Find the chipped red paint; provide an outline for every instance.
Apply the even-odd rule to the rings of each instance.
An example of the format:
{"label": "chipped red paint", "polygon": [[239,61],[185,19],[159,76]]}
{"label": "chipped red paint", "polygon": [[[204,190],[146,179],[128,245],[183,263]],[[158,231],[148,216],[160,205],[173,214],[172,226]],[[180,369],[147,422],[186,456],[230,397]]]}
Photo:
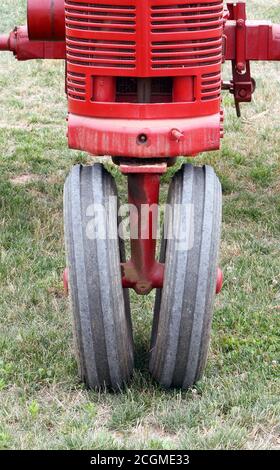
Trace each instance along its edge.
{"label": "chipped red paint", "polygon": [[[70,148],[83,150],[95,155],[106,155],[143,158],[165,157],[169,158],[184,155],[192,156],[204,151],[215,150],[219,149],[220,135],[220,114],[202,117],[179,119],[117,119],[93,118],[80,116],[70,113],[68,120],[68,138]],[[176,126],[182,135],[180,139],[174,139],[172,131]],[[148,138],[143,144],[139,140],[140,135],[144,135]]]}

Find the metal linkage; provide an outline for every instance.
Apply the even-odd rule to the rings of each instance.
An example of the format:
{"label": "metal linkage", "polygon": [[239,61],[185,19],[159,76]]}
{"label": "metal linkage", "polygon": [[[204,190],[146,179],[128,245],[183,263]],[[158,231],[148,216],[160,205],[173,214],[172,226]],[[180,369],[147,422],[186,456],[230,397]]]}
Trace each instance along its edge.
{"label": "metal linkage", "polygon": [[246,102],[250,102],[256,87],[255,81],[251,76],[250,61],[263,60],[267,61],[274,60],[280,60],[280,25],[274,25],[269,22],[247,21],[246,12],[246,2],[242,1],[238,2],[231,2],[226,5],[228,9],[225,13],[224,52],[224,60],[230,60],[232,63],[232,71],[233,77],[231,81],[222,83],[222,88],[234,95],[235,104],[238,117],[241,115],[240,107],[240,103]]}

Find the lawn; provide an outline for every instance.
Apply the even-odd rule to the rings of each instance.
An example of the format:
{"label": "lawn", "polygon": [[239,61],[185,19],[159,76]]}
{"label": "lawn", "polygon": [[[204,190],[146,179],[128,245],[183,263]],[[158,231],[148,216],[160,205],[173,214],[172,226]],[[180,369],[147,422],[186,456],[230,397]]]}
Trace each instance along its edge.
{"label": "lawn", "polygon": [[[86,154],[67,150],[66,129],[66,100],[64,94],[64,67],[62,62],[40,61],[17,63],[9,53],[0,53],[0,271],[0,448],[11,449],[274,449],[280,447],[279,432],[280,405],[279,400],[280,263],[279,250],[280,214],[280,66],[276,64],[253,64],[252,69],[258,85],[252,104],[242,105],[242,118],[237,120],[231,96],[224,95],[226,134],[221,151],[199,157],[195,164],[207,163],[214,166],[222,181],[224,197],[223,230],[221,261],[225,277],[224,289],[216,301],[210,355],[204,379],[188,392],[165,391],[152,382],[148,373],[147,360],[154,297],[132,297],[136,358],[136,370],[132,382],[124,392],[118,394],[89,392],[78,381],[72,342],[71,320],[61,280],[64,263],[62,200],[64,179],[74,163],[92,161]],[[9,31],[14,25],[25,22],[25,0],[1,0],[0,34]],[[249,0],[248,4],[250,16],[280,21],[279,1]],[[125,181],[109,162],[117,179],[121,195],[125,196]],[[166,195],[167,184],[171,177],[170,172],[164,179],[162,198]]]}

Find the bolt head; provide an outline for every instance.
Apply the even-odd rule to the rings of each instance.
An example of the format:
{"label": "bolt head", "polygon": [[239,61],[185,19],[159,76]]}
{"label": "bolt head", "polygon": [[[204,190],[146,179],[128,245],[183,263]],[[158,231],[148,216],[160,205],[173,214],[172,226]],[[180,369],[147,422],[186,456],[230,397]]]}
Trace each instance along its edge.
{"label": "bolt head", "polygon": [[247,96],[247,92],[246,89],[240,89],[238,94],[240,94],[238,95],[242,98],[245,98]]}
{"label": "bolt head", "polygon": [[238,19],[236,23],[239,28],[240,26],[240,28],[244,26],[245,24],[245,23],[244,19]]}

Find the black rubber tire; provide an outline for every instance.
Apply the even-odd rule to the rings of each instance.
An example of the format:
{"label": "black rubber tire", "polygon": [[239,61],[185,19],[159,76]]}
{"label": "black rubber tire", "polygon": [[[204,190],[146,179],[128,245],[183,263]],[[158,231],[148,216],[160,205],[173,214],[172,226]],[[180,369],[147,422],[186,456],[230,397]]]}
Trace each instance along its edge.
{"label": "black rubber tire", "polygon": [[[109,206],[109,198],[117,196],[117,189],[113,178],[100,163],[93,166],[75,166],[66,180],[64,194],[64,212],[67,264],[69,271],[69,289],[74,321],[74,335],[80,376],[89,388],[98,389],[119,389],[131,378],[133,367],[133,340],[128,291],[122,288],[120,262],[123,255],[123,246],[120,242],[117,235],[117,204]],[[90,219],[88,209],[91,204],[101,204],[106,207],[105,215],[102,221],[102,227],[105,231],[101,239],[97,237],[87,237],[87,229]],[[110,226],[110,234],[115,233],[114,237],[108,235]]]}
{"label": "black rubber tire", "polygon": [[193,248],[177,251],[176,246],[177,241],[173,239],[163,239],[161,250],[161,261],[165,263],[165,273],[163,289],[158,289],[156,295],[150,357],[150,371],[153,377],[165,388],[176,387],[186,389],[194,385],[201,377],[206,364],[210,335],[212,316],[216,285],[221,226],[222,200],[221,185],[213,169],[207,165],[202,168],[186,164],[175,174],[169,190],[168,203],[172,208],[173,220],[167,220],[167,231],[173,228],[176,223],[180,231],[184,223],[187,236],[191,234],[191,224],[186,224],[184,218],[179,216],[175,209],[175,204],[186,204],[193,208]]}

